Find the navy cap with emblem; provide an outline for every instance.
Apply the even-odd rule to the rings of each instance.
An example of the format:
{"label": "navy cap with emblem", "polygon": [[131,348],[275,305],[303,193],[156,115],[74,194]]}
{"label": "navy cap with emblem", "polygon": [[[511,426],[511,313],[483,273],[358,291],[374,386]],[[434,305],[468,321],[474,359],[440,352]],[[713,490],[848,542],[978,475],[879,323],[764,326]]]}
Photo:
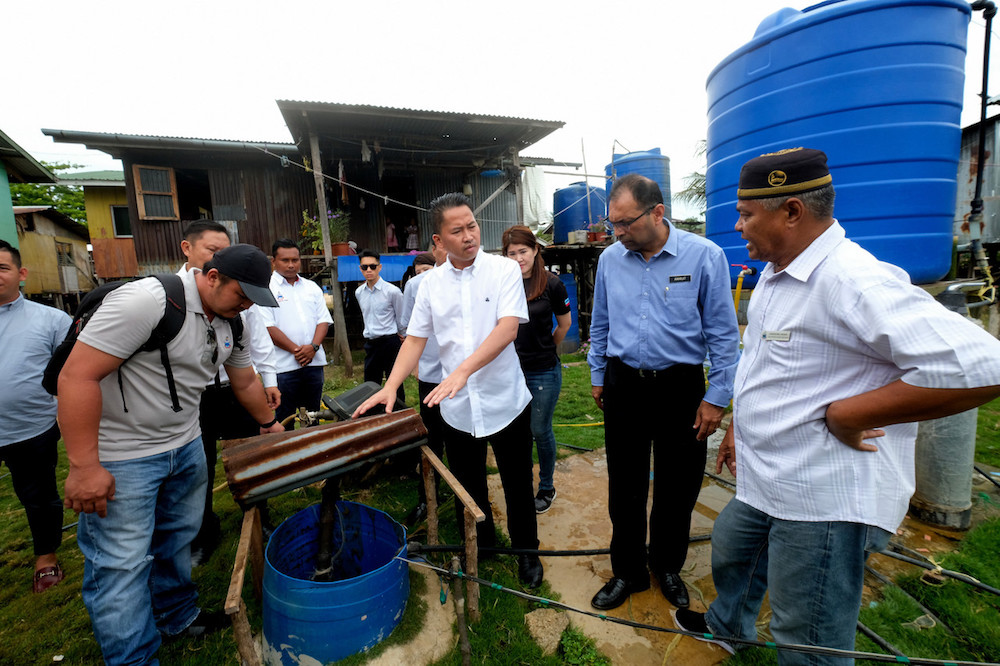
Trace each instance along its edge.
{"label": "navy cap with emblem", "polygon": [[215,253],[209,265],[217,269],[219,273],[237,281],[247,297],[257,305],[267,307],[279,307],[270,288],[271,264],[266,255],[257,247],[247,244],[237,244],[222,249]]}
{"label": "navy cap with emblem", "polygon": [[746,162],[741,170],[737,194],[738,199],[756,199],[776,197],[785,197],[820,189],[832,183],[832,178],[827,167],[827,155],[820,150],[798,147],[761,155]]}

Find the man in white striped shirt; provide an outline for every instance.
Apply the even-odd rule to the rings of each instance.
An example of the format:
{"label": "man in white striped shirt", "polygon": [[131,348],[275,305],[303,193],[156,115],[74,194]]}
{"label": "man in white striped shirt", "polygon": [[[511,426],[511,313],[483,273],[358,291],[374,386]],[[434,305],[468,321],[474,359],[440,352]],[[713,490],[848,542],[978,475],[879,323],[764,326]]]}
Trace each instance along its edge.
{"label": "man in white striped shirt", "polygon": [[[824,152],[797,148],[757,157],[744,164],[739,183],[736,228],[747,242],[750,259],[768,262],[753,293],[735,385],[733,422],[720,448],[717,466],[726,465],[737,477],[737,494],[716,520],[712,538],[713,576],[718,595],[705,615],[678,609],[675,619],[682,628],[753,640],[762,596],[769,589],[772,612],[771,631],[775,641],[853,650],[862,590],[863,568],[868,554],[882,549],[904,516],[914,488],[915,421],[938,418],[976,407],[1000,394],[1000,342],[959,315],[946,310],[922,290],[911,285],[905,271],[878,260],[851,240],[833,216],[834,191]],[[854,660],[779,650],[779,664],[845,664]]]}

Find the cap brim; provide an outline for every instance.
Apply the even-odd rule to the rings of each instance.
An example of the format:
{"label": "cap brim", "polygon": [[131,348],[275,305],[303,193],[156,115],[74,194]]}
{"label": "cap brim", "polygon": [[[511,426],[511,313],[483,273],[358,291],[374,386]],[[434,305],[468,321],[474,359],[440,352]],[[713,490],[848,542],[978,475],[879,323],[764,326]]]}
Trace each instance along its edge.
{"label": "cap brim", "polygon": [[243,281],[237,281],[247,297],[256,304],[263,307],[278,307],[278,304],[270,288],[257,286]]}

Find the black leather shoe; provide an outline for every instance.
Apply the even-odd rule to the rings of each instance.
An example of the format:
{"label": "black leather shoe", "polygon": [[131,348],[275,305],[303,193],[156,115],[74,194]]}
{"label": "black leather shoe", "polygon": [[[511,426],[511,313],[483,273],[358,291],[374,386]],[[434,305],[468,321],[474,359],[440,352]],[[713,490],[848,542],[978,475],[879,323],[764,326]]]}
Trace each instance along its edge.
{"label": "black leather shoe", "polygon": [[658,581],[662,592],[666,599],[672,603],[676,608],[687,608],[689,605],[689,595],[685,585],[678,573],[660,573],[656,575]]}
{"label": "black leather shoe", "polygon": [[518,559],[518,573],[519,579],[528,589],[535,589],[541,585],[543,578],[543,568],[540,560],[537,555],[520,555]]}
{"label": "black leather shoe", "polygon": [[617,607],[623,604],[632,593],[644,591],[650,587],[648,580],[644,583],[629,583],[622,578],[612,577],[593,598],[591,604],[595,608],[601,610],[609,610]]}

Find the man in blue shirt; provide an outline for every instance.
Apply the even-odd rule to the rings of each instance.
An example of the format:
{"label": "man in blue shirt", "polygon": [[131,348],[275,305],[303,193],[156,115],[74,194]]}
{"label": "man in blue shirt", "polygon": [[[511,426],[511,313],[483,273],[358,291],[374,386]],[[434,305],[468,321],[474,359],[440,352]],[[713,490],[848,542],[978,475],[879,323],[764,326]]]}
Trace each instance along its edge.
{"label": "man in blue shirt", "polygon": [[[691,514],[700,490],[706,457],[706,438],[716,430],[731,399],[734,374],[738,358],[739,333],[731,296],[728,264],[721,248],[704,238],[675,228],[666,217],[660,188],[653,180],[631,173],[616,181],[609,196],[609,219],[618,240],[600,255],[596,277],[588,361],[591,369],[593,398],[604,412],[609,484],[609,511],[613,527],[611,554],[613,576],[592,599],[592,606],[605,611],[623,604],[630,594],[650,588],[647,563],[667,599],[677,607],[686,607],[690,599],[679,573],[686,557]],[[650,540],[647,557],[645,510],[648,498],[651,445],[653,453],[653,503],[649,521]],[[706,392],[703,368],[707,350],[710,367]]]}
{"label": "man in blue shirt", "polygon": [[26,512],[36,558],[32,591],[39,593],[61,581],[63,577],[55,552],[61,541],[63,508],[56,484],[57,443],[60,435],[56,420],[56,400],[43,389],[41,381],[44,370],[55,348],[64,338],[72,321],[65,312],[27,300],[20,294],[19,283],[27,277],[28,270],[21,265],[20,252],[0,239],[0,340],[4,340],[4,353],[0,355],[0,375],[5,378],[5,390],[0,393],[0,413],[4,414],[4,427],[0,433],[0,458],[9,468],[15,492]]}
{"label": "man in blue shirt", "polygon": [[[366,249],[359,254],[359,266],[366,281],[354,291],[363,315],[365,344],[364,380],[380,384],[390,375],[402,342],[401,334],[405,327],[402,322],[403,295],[400,289],[380,277],[381,266],[379,253]],[[401,384],[397,392],[397,398],[405,403],[404,389]]]}

